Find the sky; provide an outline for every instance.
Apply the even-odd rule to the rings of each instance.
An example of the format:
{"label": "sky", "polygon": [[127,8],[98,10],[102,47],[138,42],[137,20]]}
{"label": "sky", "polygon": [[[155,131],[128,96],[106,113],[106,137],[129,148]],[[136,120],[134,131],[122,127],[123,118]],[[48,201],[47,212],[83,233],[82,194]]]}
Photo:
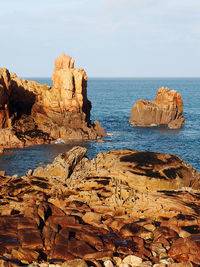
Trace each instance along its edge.
{"label": "sky", "polygon": [[63,52],[75,59],[75,66],[85,68],[88,77],[200,77],[200,0],[1,0],[0,11],[0,67],[5,67],[21,77],[51,77],[53,72],[55,58]]}

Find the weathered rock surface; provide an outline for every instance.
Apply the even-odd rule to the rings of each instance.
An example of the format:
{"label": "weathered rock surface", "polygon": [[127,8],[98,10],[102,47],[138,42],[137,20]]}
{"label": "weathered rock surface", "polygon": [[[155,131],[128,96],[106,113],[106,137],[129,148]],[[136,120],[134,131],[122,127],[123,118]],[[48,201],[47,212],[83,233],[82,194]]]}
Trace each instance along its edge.
{"label": "weathered rock surface", "polygon": [[[74,60],[70,57],[63,54],[55,60],[55,69],[52,77],[53,83],[53,88],[45,84],[40,84],[36,82],[23,79],[21,81],[15,74],[11,73],[6,69],[0,69],[0,129],[5,129],[10,128],[9,137],[14,140],[9,142],[11,147],[48,143],[55,139],[61,138],[66,139],[98,139],[105,135],[105,131],[98,122],[91,124],[90,117],[91,103],[87,98],[87,76],[83,68],[74,68]],[[6,131],[1,131],[1,146],[8,146]]]}
{"label": "weathered rock surface", "polygon": [[170,91],[168,88],[160,88],[157,93],[156,97],[152,103],[141,99],[133,105],[131,112],[130,122],[137,126],[143,126],[162,125],[166,125],[170,128],[175,129],[180,128],[184,125],[183,108],[183,102],[181,96],[177,91],[173,90]]}
{"label": "weathered rock surface", "polygon": [[183,187],[188,187],[190,186],[196,189],[198,187],[196,170],[176,156],[172,155],[153,152],[142,152],[130,150],[112,150],[106,153],[99,153],[95,159],[89,160],[85,157],[80,162],[72,174],[71,179],[75,178],[79,176],[90,178],[98,177],[104,180],[104,185],[109,184],[109,180],[116,179],[141,192],[164,190],[168,190],[179,189]]}
{"label": "weathered rock surface", "polygon": [[53,163],[49,165],[45,168],[40,167],[35,170],[33,174],[34,176],[43,177],[53,178],[54,177],[63,179],[64,181],[69,178],[71,174],[72,174],[75,167],[81,160],[85,155],[87,151],[87,149],[83,147],[75,147],[70,150],[71,151],[65,152],[56,157]]}
{"label": "weathered rock surface", "polygon": [[0,68],[0,128],[10,127],[11,126],[11,122],[9,118],[9,109],[8,111],[9,97],[11,92],[10,87],[10,75],[7,69],[3,68]]}
{"label": "weathered rock surface", "polygon": [[[199,176],[193,168],[174,156],[155,153],[139,152],[129,150],[113,151],[98,155],[96,159],[89,160],[85,155],[87,149],[80,147],[74,147],[71,151],[61,154],[50,164],[45,169],[39,168],[23,177],[0,175],[0,254],[2,258],[2,266],[12,266],[13,261],[19,266],[35,262],[39,264],[29,266],[42,266],[42,262],[66,266],[154,266],[181,266],[176,264],[180,263],[184,266],[200,265],[199,251],[200,219],[199,213],[200,208]],[[159,186],[152,186],[152,179],[157,179],[157,184],[161,183],[163,189],[165,188],[162,179],[166,181],[166,190],[159,191]],[[145,172],[145,189],[137,185],[139,178],[143,179]],[[164,176],[152,178],[155,169]],[[173,172],[164,172],[165,168],[171,168],[173,163]],[[140,170],[140,176],[132,174]],[[142,162],[139,153],[147,153],[142,155]],[[129,170],[133,171],[129,178]],[[170,180],[177,180],[177,184]],[[127,175],[127,182],[124,175]]]}

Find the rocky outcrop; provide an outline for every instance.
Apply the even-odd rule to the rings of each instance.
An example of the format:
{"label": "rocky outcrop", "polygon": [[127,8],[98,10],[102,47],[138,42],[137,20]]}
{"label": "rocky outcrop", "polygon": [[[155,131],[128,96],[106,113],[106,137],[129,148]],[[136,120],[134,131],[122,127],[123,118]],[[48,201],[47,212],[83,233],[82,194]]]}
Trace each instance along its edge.
{"label": "rocky outcrop", "polygon": [[10,75],[7,69],[3,68],[0,68],[0,129],[2,128],[9,127],[11,126],[11,122],[9,118],[9,109],[8,111],[9,97],[11,92],[10,85]]}
{"label": "rocky outcrop", "polygon": [[173,90],[170,91],[168,88],[160,88],[157,93],[156,97],[152,103],[141,99],[136,103],[132,106],[130,122],[137,126],[144,126],[163,125],[167,125],[169,128],[174,129],[180,128],[184,125],[183,108],[183,102],[180,94],[177,93],[177,91]]}
{"label": "rocky outcrop", "polygon": [[[68,152],[62,153],[55,159],[53,163],[49,165],[44,169],[41,167],[35,170],[34,174],[35,176],[52,178],[53,177],[69,178],[69,172],[70,174],[70,183],[80,184],[76,182],[77,177],[87,177],[87,179],[92,179],[95,177],[101,178],[105,183],[105,185],[109,184],[113,179],[117,179],[121,183],[125,183],[130,187],[141,192],[149,192],[147,191],[155,192],[159,190],[177,190],[183,187],[191,187],[197,190],[198,186],[198,182],[196,170],[176,156],[172,155],[153,152],[142,152],[130,150],[112,150],[106,153],[99,153],[95,159],[88,160],[86,156],[86,148],[76,147]],[[76,162],[77,166],[73,168],[73,172],[68,171],[71,169],[69,162]],[[88,180],[83,180],[81,186],[85,183],[88,184]],[[98,184],[98,181],[94,182]]]}
{"label": "rocky outcrop", "polygon": [[[15,74],[11,73],[6,69],[0,69],[0,129],[11,128],[16,137],[20,140],[20,144],[28,145],[33,144],[47,143],[52,140],[60,138],[67,139],[98,139],[105,135],[105,131],[98,122],[91,124],[90,117],[91,103],[87,98],[87,76],[84,70],[80,68],[74,68],[74,60],[70,57],[63,54],[55,60],[55,69],[52,77],[53,83],[53,88],[45,84],[40,84],[36,82],[23,79],[21,81]],[[5,142],[5,147],[8,145]]]}
{"label": "rocky outcrop", "polygon": [[[142,266],[191,266],[200,264],[199,249],[200,219],[199,212],[200,203],[199,189],[195,191],[193,188],[199,188],[199,176],[192,167],[185,163],[175,156],[156,154],[138,154],[143,152],[135,152],[130,150],[114,151],[98,155],[96,159],[89,160],[85,155],[87,149],[80,147],[75,147],[70,151],[61,154],[50,164],[45,169],[39,168],[33,172],[30,170],[24,177],[0,175],[0,253],[3,267],[13,262],[21,266],[36,262],[41,266],[46,263],[57,264],[57,266]],[[156,175],[158,185],[163,180],[177,180],[176,190],[172,189],[175,184],[171,183],[171,190],[157,191],[158,187],[151,188],[151,180],[156,177],[151,175],[155,170],[164,176]],[[140,179],[145,172],[145,190],[138,187],[139,175],[135,176],[136,182],[133,184],[134,176],[128,176],[132,170],[137,172],[141,171]],[[191,185],[186,188],[181,186],[188,184],[187,180],[191,180]],[[163,171],[173,165],[173,170],[167,172]],[[122,177],[127,173],[127,181]],[[178,181],[182,175],[183,182]]]}
{"label": "rocky outcrop", "polygon": [[85,155],[87,151],[87,149],[83,147],[75,147],[70,150],[70,151],[62,153],[56,157],[53,163],[46,166],[48,167],[44,168],[40,167],[35,170],[33,176],[53,178],[56,177],[57,179],[61,179],[61,181],[64,181],[68,179],[73,172],[76,166],[82,159]]}
{"label": "rocky outcrop", "polygon": [[[106,153],[99,153],[95,159],[90,160],[85,156],[86,148],[76,147],[70,151],[60,154],[54,161],[45,168],[40,167],[35,170],[33,174],[34,176],[43,178],[56,179],[63,183],[65,181],[70,192],[81,192],[81,194],[70,195],[68,200],[75,201],[81,201],[88,204],[95,211],[109,212],[109,214],[115,215],[119,213],[128,214],[130,213],[137,217],[142,215],[145,209],[146,216],[155,216],[155,212],[161,216],[167,215],[174,216],[175,209],[179,214],[183,208],[187,210],[187,214],[191,214],[194,212],[185,207],[185,203],[182,198],[187,193],[176,193],[176,190],[183,190],[183,188],[199,189],[199,174],[189,165],[176,156],[150,152],[140,152],[129,150],[122,150],[120,151],[112,150]],[[172,200],[176,196],[176,205]],[[134,210],[131,208],[134,202]]]}

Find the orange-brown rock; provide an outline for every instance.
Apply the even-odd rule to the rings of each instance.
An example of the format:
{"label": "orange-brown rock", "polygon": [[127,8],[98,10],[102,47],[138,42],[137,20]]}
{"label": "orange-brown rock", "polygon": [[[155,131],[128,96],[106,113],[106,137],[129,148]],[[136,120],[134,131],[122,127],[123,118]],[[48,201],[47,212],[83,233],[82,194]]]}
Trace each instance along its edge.
{"label": "orange-brown rock", "polygon": [[[195,169],[194,169],[189,165],[178,157],[173,155],[153,152],[142,152],[130,150],[112,150],[106,153],[99,153],[96,158],[90,161],[85,157],[78,163],[71,176],[70,185],[77,181],[77,176],[87,177],[87,180],[83,181],[82,184],[76,184],[84,189],[84,183],[93,188],[99,187],[101,185],[105,187],[109,186],[112,182],[113,177],[122,183],[127,184],[131,187],[140,191],[141,192],[163,190],[171,190],[191,186],[196,189],[198,188],[198,175]],[[118,188],[121,192],[122,198],[124,199],[128,197],[126,194],[125,185]]]}
{"label": "orange-brown rock", "polygon": [[[153,233],[154,237],[154,241],[159,242],[160,242],[160,238],[164,238],[170,242],[172,240],[174,240],[178,238],[178,233],[171,229],[167,227],[162,226],[157,228],[156,228],[154,232]],[[162,244],[162,241],[161,242]]]}
{"label": "orange-brown rock", "polygon": [[200,265],[200,257],[199,253],[200,249],[200,244],[199,239],[200,241],[200,236],[198,235],[193,235],[187,238],[180,238],[175,241],[174,242],[168,253],[170,257],[179,262],[185,262],[190,261],[195,264]]}
{"label": "orange-brown rock", "polygon": [[48,260],[49,259],[51,262],[53,258],[54,259],[59,260],[57,259],[64,260],[72,260],[76,258],[76,257],[71,254],[67,249],[68,249],[68,245],[66,244],[67,245],[60,244],[62,245],[58,244],[56,246],[55,244],[53,248],[50,252]]}
{"label": "orange-brown rock", "polygon": [[26,248],[21,248],[21,247],[18,249],[12,249],[11,254],[14,259],[19,261],[25,264],[35,262],[39,260],[39,253],[37,251]]}
{"label": "orange-brown rock", "polygon": [[83,260],[81,259],[74,259],[76,260],[71,260],[67,261],[62,264],[62,267],[88,267],[87,263]]}
{"label": "orange-brown rock", "polygon": [[73,171],[75,167],[81,160],[85,155],[87,151],[87,149],[83,147],[74,147],[68,152],[64,152],[56,157],[53,163],[46,166],[48,167],[44,168],[40,167],[35,170],[33,175],[35,176],[44,177],[58,177],[65,180],[65,179],[69,178]]}
{"label": "orange-brown rock", "polygon": [[1,128],[10,127],[11,125],[11,121],[9,118],[9,106],[8,108],[9,103],[9,99],[11,92],[10,79],[10,75],[7,69],[3,68],[0,68],[0,130]]}
{"label": "orange-brown rock", "polygon": [[139,236],[139,238],[142,233],[148,232],[148,230],[147,230],[143,227],[135,223],[128,223],[130,224],[125,224],[120,230],[120,234],[122,237],[133,236]]}
{"label": "orange-brown rock", "polygon": [[[20,80],[15,74],[11,73],[6,69],[0,68],[0,130],[9,127],[14,139],[18,139],[16,145],[16,141],[10,142],[10,147],[15,147],[47,143],[59,138],[68,139],[98,139],[105,135],[105,131],[98,122],[91,124],[90,117],[91,103],[87,98],[87,76],[83,68],[74,68],[74,60],[70,57],[63,54],[55,60],[55,69],[52,77],[53,83],[53,89],[48,85],[39,83],[34,81],[29,81],[24,79]],[[7,140],[0,140],[0,146],[8,148]]]}
{"label": "orange-brown rock", "polygon": [[166,125],[170,128],[175,129],[182,127],[184,122],[183,111],[183,102],[181,96],[177,91],[173,90],[170,91],[168,88],[160,88],[157,93],[156,97],[152,103],[141,99],[133,105],[131,112],[130,122],[137,126],[145,126],[162,125]]}
{"label": "orange-brown rock", "polygon": [[2,151],[6,148],[21,147],[25,146],[24,145],[23,141],[18,138],[15,131],[14,130],[9,128],[4,128],[6,129],[0,129],[0,147],[2,150]]}
{"label": "orange-brown rock", "polygon": [[40,233],[39,229],[29,228],[25,228],[23,229],[19,229],[18,232],[18,238],[21,244],[22,248],[26,248],[35,250],[36,249],[41,249],[43,248],[43,244]]}
{"label": "orange-brown rock", "polygon": [[[89,266],[102,266],[102,261],[110,260],[116,265],[138,257],[143,266],[152,266],[156,263],[162,264],[177,263],[200,264],[198,253],[199,249],[200,217],[199,176],[193,168],[175,156],[156,153],[137,152],[130,150],[112,151],[98,155],[95,159],[90,160],[85,156],[86,150],[81,147],[75,147],[70,151],[59,155],[55,161],[44,169],[38,169],[22,177],[0,175],[0,256],[8,262],[8,264],[16,260],[19,266],[34,262],[61,263],[66,260],[66,265],[75,259],[80,258],[86,261]],[[162,191],[157,184],[154,188],[151,183],[154,178],[158,182],[165,180],[166,184],[162,183]],[[137,186],[139,176],[141,180],[145,175],[145,188]],[[59,172],[51,172],[56,165],[60,168]],[[170,179],[177,180],[176,189]],[[173,165],[173,171],[168,171]],[[161,173],[165,179],[160,177]]]}
{"label": "orange-brown rock", "polygon": [[94,247],[99,251],[103,250],[105,245],[105,242],[103,245],[103,243],[100,237],[99,237],[95,234],[87,232],[79,231],[78,230],[75,234],[75,237],[79,240],[85,241],[90,245],[93,247]]}

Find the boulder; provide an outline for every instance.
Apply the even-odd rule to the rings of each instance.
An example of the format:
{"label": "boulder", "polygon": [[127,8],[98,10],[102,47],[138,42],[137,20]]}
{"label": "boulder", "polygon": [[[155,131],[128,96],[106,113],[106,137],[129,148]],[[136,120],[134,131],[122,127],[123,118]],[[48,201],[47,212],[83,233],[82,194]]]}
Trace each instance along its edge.
{"label": "boulder", "polygon": [[21,244],[22,248],[26,248],[35,250],[38,249],[43,249],[43,241],[42,241],[39,229],[31,228],[26,228],[18,230],[18,238]]}
{"label": "boulder", "polygon": [[172,245],[168,253],[170,257],[179,262],[185,262],[190,261],[195,264],[200,265],[200,254],[199,256],[200,244],[199,240],[200,235],[193,235],[187,238],[180,238],[175,241]]}
{"label": "boulder", "polygon": [[113,261],[108,260],[104,262],[104,266],[107,267],[114,267],[113,263],[111,262]]}
{"label": "boulder", "polygon": [[66,261],[60,266],[63,267],[88,267],[87,263],[83,260],[81,259],[77,259],[73,260]]}
{"label": "boulder", "polygon": [[132,266],[140,266],[142,262],[142,259],[138,257],[133,255],[130,255],[128,256],[123,259],[123,263],[130,264]]}
{"label": "boulder", "polygon": [[166,125],[172,129],[177,129],[182,127],[184,123],[183,110],[183,102],[181,96],[177,91],[173,90],[170,91],[168,88],[160,88],[157,93],[157,95],[153,102],[151,103],[145,100],[140,99],[138,102],[133,105],[131,112],[130,122],[137,126],[145,126]]}
{"label": "boulder", "polygon": [[12,249],[11,253],[13,258],[22,262],[23,263],[27,263],[25,264],[35,262],[39,260],[39,253],[37,251],[26,248],[21,248],[17,249]]}
{"label": "boulder", "polygon": [[50,178],[55,177],[65,179],[69,178],[70,176],[73,172],[73,170],[77,164],[81,161],[81,159],[85,156],[87,149],[83,147],[74,147],[68,152],[64,152],[57,156],[52,164],[47,165],[47,167],[45,168],[40,167],[35,170],[33,174],[35,176],[42,177],[46,177]]}

